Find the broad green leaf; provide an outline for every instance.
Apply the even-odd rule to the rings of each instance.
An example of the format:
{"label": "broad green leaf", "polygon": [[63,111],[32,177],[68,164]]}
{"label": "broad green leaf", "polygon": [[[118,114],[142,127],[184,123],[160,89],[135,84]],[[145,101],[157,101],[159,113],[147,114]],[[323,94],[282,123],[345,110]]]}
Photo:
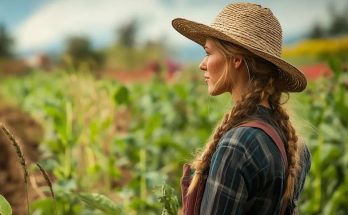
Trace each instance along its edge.
{"label": "broad green leaf", "polygon": [[102,211],[108,214],[114,214],[112,215],[122,214],[122,210],[119,205],[118,205],[104,195],[96,193],[79,193],[77,196],[90,207],[101,210]]}
{"label": "broad green leaf", "polygon": [[11,215],[12,213],[12,209],[8,201],[1,195],[0,196],[0,214],[3,215]]}

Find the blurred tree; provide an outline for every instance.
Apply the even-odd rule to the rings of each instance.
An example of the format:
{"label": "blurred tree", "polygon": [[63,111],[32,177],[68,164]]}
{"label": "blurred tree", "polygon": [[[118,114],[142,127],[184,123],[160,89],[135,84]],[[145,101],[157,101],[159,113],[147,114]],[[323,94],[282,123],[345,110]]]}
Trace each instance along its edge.
{"label": "blurred tree", "polygon": [[130,22],[126,23],[120,27],[117,31],[118,41],[118,43],[123,45],[127,48],[132,48],[135,46],[137,33],[139,27],[137,22],[136,19],[132,19]]}
{"label": "blurred tree", "polygon": [[317,22],[313,26],[309,33],[309,37],[312,38],[319,38],[337,36],[341,35],[346,34],[348,33],[348,5],[347,3],[345,7],[339,8],[344,10],[342,12],[338,11],[333,3],[332,3],[328,5],[328,9],[330,17],[330,22],[328,27],[326,28],[321,24]]}
{"label": "blurred tree", "polygon": [[[164,36],[156,39],[138,42],[137,38],[141,25],[140,26],[141,21],[135,18],[127,22],[116,28],[115,35],[116,39],[114,45],[110,49],[106,50],[107,59],[106,62],[106,67],[111,68],[116,68],[119,70],[135,71],[136,70],[147,70],[151,67],[150,64],[157,64],[160,66],[154,66],[157,68],[161,67],[167,52],[166,41],[166,37]],[[153,69],[156,70],[161,70],[159,69]]]}
{"label": "blurred tree", "polygon": [[93,52],[89,39],[85,37],[71,37],[68,41],[67,49],[67,53],[73,57],[77,59],[82,59],[86,58],[92,54]]}
{"label": "blurred tree", "polygon": [[331,22],[328,30],[328,34],[334,36],[346,33],[348,33],[348,15],[347,17],[348,11],[348,3],[346,6],[342,12],[343,13],[339,13],[335,6],[334,6],[332,2],[329,6],[329,12],[331,16]]}
{"label": "blurred tree", "polygon": [[323,38],[325,35],[325,29],[323,29],[323,28],[319,23],[315,23],[313,26],[313,27],[309,35],[310,38]]}
{"label": "blurred tree", "polygon": [[67,66],[73,67],[74,69],[78,69],[82,66],[84,66],[88,69],[94,70],[99,69],[102,65],[104,61],[104,57],[101,53],[96,51],[93,49],[89,39],[87,37],[79,36],[75,36],[70,38],[69,38],[66,45],[66,50],[63,56],[62,60],[64,65]]}
{"label": "blurred tree", "polygon": [[116,30],[116,41],[113,52],[116,53],[117,57],[111,60],[117,62],[118,68],[126,69],[129,70],[134,69],[139,66],[140,62],[139,63],[139,58],[141,58],[141,50],[137,49],[136,48],[136,39],[139,26],[137,20],[133,19],[128,22],[124,23],[119,27]]}
{"label": "blurred tree", "polygon": [[336,14],[338,15],[334,16],[331,24],[329,30],[329,35],[338,35],[346,33],[348,33],[348,19],[342,14]]}
{"label": "blurred tree", "polygon": [[0,58],[9,58],[13,56],[12,49],[12,48],[14,41],[11,37],[7,32],[5,26],[2,24],[0,24]]}

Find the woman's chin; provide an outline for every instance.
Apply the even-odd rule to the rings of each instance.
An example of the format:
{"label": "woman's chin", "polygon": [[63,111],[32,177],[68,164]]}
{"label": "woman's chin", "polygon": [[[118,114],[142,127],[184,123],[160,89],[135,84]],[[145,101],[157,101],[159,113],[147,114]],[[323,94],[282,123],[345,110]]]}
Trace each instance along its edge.
{"label": "woman's chin", "polygon": [[214,89],[208,88],[208,91],[209,95],[213,96],[217,96],[223,93],[224,92],[220,92]]}
{"label": "woman's chin", "polygon": [[217,96],[227,92],[232,92],[227,89],[228,88],[220,87],[216,88],[212,87],[209,87],[208,85],[208,91],[209,95],[213,96]]}
{"label": "woman's chin", "polygon": [[214,90],[212,89],[208,86],[208,93],[209,95],[213,95],[214,94]]}

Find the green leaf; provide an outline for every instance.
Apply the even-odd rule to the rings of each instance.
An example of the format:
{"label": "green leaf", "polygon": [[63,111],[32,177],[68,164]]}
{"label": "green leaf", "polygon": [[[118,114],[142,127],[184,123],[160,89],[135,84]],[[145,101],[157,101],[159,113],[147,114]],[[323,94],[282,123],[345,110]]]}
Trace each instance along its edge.
{"label": "green leaf", "polygon": [[114,202],[104,195],[96,193],[79,193],[77,196],[90,207],[101,210],[102,211],[108,214],[113,214],[117,215],[118,214],[122,214],[122,211],[120,207],[114,203]]}
{"label": "green leaf", "polygon": [[0,214],[3,215],[11,215],[12,213],[12,209],[8,201],[1,195],[0,196]]}
{"label": "green leaf", "polygon": [[162,215],[176,215],[178,210],[179,205],[177,197],[175,194],[175,190],[171,187],[165,184],[164,184],[156,191],[159,200],[162,206]]}
{"label": "green leaf", "polygon": [[129,98],[129,90],[124,86],[120,86],[117,90],[114,95],[114,101],[115,99],[116,103],[121,104],[126,104],[128,102]]}

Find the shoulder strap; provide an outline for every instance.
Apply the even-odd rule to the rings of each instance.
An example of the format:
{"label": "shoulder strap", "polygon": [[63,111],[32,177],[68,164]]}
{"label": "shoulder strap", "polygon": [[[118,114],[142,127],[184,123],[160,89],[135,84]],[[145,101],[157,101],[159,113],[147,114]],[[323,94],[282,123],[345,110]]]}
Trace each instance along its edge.
{"label": "shoulder strap", "polygon": [[240,127],[251,127],[258,128],[262,130],[273,140],[281,154],[281,156],[284,162],[285,168],[285,173],[287,173],[288,169],[288,162],[286,153],[285,148],[283,142],[280,137],[278,133],[270,124],[260,120],[254,120],[252,121],[248,121],[237,126]]}

